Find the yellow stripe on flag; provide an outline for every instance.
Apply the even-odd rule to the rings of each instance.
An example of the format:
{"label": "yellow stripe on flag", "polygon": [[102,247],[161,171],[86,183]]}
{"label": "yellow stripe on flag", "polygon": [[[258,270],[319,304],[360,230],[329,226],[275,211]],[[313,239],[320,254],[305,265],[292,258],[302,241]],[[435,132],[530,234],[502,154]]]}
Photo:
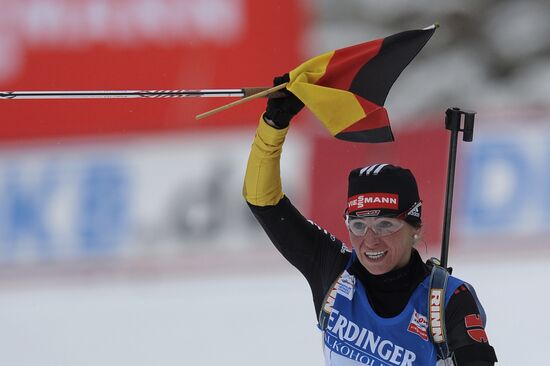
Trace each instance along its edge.
{"label": "yellow stripe on flag", "polygon": [[316,116],[325,126],[333,136],[344,130],[366,116],[364,110],[353,93],[347,91],[304,83],[295,83],[289,90],[297,96]]}
{"label": "yellow stripe on flag", "polygon": [[290,72],[289,75],[290,80],[289,85],[291,85],[295,82],[309,83],[314,84],[325,74],[327,67],[335,52],[334,50],[329,52],[325,53],[308,60]]}
{"label": "yellow stripe on flag", "polygon": [[316,82],[325,74],[327,66],[336,51],[331,51],[313,58],[300,65],[289,73],[290,81],[286,88],[300,99],[325,126],[333,136],[339,133],[358,121],[365,117],[365,112],[353,93],[343,90],[315,85]]}

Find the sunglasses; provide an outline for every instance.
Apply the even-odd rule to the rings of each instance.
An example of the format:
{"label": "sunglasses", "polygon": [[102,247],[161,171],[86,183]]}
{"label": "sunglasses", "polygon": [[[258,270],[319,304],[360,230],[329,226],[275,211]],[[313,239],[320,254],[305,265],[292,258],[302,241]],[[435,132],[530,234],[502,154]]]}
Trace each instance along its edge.
{"label": "sunglasses", "polygon": [[346,226],[351,233],[356,236],[365,236],[369,228],[378,236],[385,236],[393,234],[402,228],[406,221],[397,218],[387,217],[361,217],[346,215],[345,218]]}

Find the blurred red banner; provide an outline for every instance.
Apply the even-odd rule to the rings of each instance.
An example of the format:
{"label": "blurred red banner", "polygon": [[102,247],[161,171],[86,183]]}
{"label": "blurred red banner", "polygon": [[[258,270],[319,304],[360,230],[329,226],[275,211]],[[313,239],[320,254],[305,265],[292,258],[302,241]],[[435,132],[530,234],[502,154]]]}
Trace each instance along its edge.
{"label": "blurred red banner", "polygon": [[[17,2],[0,0],[0,90],[67,90],[235,88],[253,86],[270,86],[273,76],[288,71],[301,61],[300,48],[305,18],[299,3],[291,0],[264,2],[249,0],[117,0],[108,2],[87,0],[63,0],[43,2],[22,0]],[[199,122],[195,121],[194,115],[232,101],[226,98],[195,98],[191,99],[28,100],[0,100],[0,140],[72,136],[140,133],[254,124],[265,103],[258,100]]]}

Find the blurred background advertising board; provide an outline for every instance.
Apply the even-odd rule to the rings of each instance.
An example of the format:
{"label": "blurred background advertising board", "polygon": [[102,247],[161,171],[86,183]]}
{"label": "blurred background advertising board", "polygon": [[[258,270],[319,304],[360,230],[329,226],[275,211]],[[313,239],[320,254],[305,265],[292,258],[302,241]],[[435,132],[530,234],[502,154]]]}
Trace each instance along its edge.
{"label": "blurred background advertising board", "polygon": [[[101,143],[76,138],[59,145],[41,142],[3,149],[0,158],[0,202],[2,263],[100,259],[112,256],[131,259],[141,256],[154,259],[156,255],[186,255],[209,250],[221,252],[254,249],[253,244],[262,242],[264,238],[239,193],[242,188],[242,180],[253,131],[236,129],[223,134],[191,133],[122,140],[117,138],[103,139]],[[291,164],[282,164],[289,181],[285,190],[292,196],[304,196],[303,189],[292,182],[299,182],[307,157],[307,143],[296,137],[291,139],[285,148],[294,158]]]}
{"label": "blurred background advertising board", "polygon": [[548,249],[550,229],[550,110],[527,109],[519,113],[488,113],[480,116],[474,144],[468,144],[464,148],[460,197],[457,234],[460,242],[467,247],[485,248],[500,254],[507,251],[517,251],[536,250],[546,253]]}

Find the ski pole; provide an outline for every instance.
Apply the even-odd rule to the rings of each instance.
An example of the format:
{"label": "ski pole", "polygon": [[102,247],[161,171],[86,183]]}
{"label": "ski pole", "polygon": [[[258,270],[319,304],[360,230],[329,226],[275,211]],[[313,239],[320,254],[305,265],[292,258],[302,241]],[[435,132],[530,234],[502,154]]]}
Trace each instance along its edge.
{"label": "ski pole", "polygon": [[270,87],[249,87],[251,88],[228,89],[206,89],[160,90],[99,90],[77,91],[0,91],[0,100],[23,99],[101,99],[124,98],[176,98],[199,97],[238,97],[243,98],[251,96],[270,89]]}
{"label": "ski pole", "polygon": [[[446,193],[442,243],[441,256],[441,266],[447,268],[449,246],[451,219],[452,205],[457,148],[458,132],[463,131],[463,141],[470,143],[473,139],[474,121],[476,112],[472,111],[465,111],[458,108],[448,108],[446,111],[445,124],[445,128],[451,131],[447,174]],[[464,116],[463,122],[463,127],[461,127],[462,116]]]}

